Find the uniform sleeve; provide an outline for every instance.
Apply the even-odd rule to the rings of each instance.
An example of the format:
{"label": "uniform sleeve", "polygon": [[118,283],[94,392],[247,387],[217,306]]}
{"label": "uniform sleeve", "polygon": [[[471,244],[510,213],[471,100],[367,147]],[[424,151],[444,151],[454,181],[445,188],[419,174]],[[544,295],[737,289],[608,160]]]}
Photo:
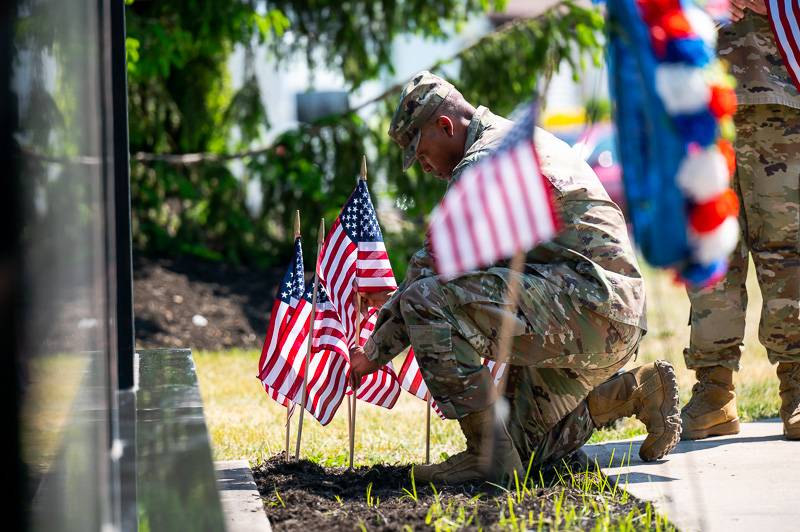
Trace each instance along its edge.
{"label": "uniform sleeve", "polygon": [[410,259],[405,279],[398,289],[381,308],[374,331],[364,346],[365,353],[368,359],[386,364],[410,345],[407,329],[401,314],[399,306],[400,298],[405,289],[419,279],[436,275],[433,260],[427,250],[428,242],[426,238],[425,247],[416,252]]}

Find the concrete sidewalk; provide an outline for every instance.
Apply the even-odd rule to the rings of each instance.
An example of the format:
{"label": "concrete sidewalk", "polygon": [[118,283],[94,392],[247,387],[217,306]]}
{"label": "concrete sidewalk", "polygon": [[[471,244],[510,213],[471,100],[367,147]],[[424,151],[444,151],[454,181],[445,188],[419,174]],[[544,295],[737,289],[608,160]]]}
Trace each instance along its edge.
{"label": "concrete sidewalk", "polygon": [[219,461],[215,462],[217,485],[220,494],[220,498],[225,517],[226,532],[272,532],[265,510],[263,502],[258,492],[252,473],[246,460],[234,460],[232,461]]}
{"label": "concrete sidewalk", "polygon": [[800,441],[788,441],[783,438],[781,421],[776,420],[742,424],[741,434],[680,443],[663,461],[644,463],[638,458],[638,449],[642,438],[586,446],[583,450],[603,467],[603,471],[637,498],[650,501],[682,531],[704,531],[760,530],[771,532],[800,530]]}

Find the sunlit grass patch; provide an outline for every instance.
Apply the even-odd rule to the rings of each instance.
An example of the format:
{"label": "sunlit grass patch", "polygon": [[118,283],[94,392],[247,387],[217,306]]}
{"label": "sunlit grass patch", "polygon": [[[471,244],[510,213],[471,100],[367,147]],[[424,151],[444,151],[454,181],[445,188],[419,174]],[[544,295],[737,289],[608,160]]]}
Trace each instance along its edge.
{"label": "sunlit grass patch", "polygon": [[[267,397],[256,377],[259,352],[253,351],[233,350],[224,352],[198,352],[194,354],[206,417],[216,460],[246,458],[255,464],[284,450],[286,410]],[[404,392],[393,409],[389,410],[359,402],[358,408],[355,452],[357,464],[418,462],[425,459],[425,415],[426,403]],[[329,426],[323,427],[310,416],[305,415],[301,455],[325,466],[345,466],[348,459],[347,407],[344,402]],[[449,454],[460,451],[464,444],[464,439],[455,421],[444,421],[433,415],[431,421],[431,457],[435,460],[444,453]],[[298,415],[292,419],[291,438],[291,451],[294,452]]]}

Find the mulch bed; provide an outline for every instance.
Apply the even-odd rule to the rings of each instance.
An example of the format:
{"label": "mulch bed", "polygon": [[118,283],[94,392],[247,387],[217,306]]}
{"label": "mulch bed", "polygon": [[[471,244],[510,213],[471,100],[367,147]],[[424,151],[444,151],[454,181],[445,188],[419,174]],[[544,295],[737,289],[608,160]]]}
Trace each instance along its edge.
{"label": "mulch bed", "polygon": [[[378,465],[371,467],[360,467],[350,473],[344,468],[325,468],[306,460],[286,462],[281,454],[270,459],[253,470],[255,480],[266,506],[269,519],[274,530],[320,530],[333,531],[365,528],[369,530],[402,530],[407,525],[414,530],[436,528],[437,513],[430,510],[437,500],[437,496],[430,487],[417,485],[418,501],[413,501],[402,489],[411,490],[410,466]],[[501,508],[507,508],[508,498],[506,493],[488,484],[437,488],[441,509],[452,503],[456,507],[464,505],[467,517],[472,516],[472,520],[465,529],[498,529]],[[586,495],[577,489],[554,484],[555,473],[551,469],[545,477],[545,488],[537,488],[535,499],[525,501],[515,508],[516,516],[526,519],[530,510],[537,520],[541,511],[545,521],[555,516],[557,503],[566,509],[571,503],[580,507],[586,504]],[[637,508],[644,513],[645,504],[629,496],[626,503],[605,494],[612,515],[624,515]],[[580,520],[579,529],[592,529],[597,519],[589,516]],[[370,485],[373,502],[371,506],[367,503],[367,490]],[[448,519],[439,523],[453,525]],[[445,531],[455,527],[445,526]]]}
{"label": "mulch bed", "polygon": [[[284,272],[278,269],[264,271],[193,259],[155,259],[137,256],[134,261],[134,298],[136,345],[141,348],[168,347],[180,347],[209,350],[221,350],[233,348],[261,348],[276,288]],[[192,320],[196,315],[204,318]]]}

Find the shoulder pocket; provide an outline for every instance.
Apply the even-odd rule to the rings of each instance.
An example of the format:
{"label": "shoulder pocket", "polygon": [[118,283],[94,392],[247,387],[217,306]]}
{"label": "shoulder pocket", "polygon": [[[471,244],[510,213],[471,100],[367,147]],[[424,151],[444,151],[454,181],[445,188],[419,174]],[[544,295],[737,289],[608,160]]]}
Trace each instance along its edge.
{"label": "shoulder pocket", "polygon": [[408,328],[412,345],[415,351],[421,354],[451,352],[452,350],[452,332],[450,324],[432,324],[428,325],[410,325]]}

